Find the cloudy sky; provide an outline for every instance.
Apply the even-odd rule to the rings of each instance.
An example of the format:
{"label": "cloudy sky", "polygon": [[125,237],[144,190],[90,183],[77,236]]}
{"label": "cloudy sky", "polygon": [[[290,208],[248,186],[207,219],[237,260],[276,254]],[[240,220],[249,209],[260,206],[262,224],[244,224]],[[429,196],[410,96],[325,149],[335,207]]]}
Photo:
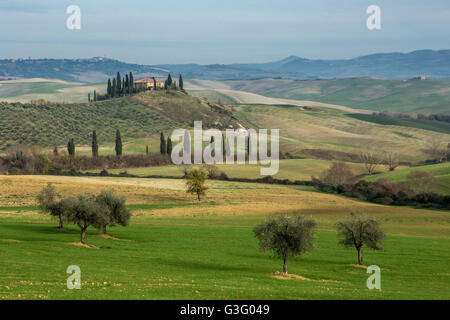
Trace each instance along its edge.
{"label": "cloudy sky", "polygon": [[[420,49],[450,49],[450,0],[419,1],[415,0],[316,0],[312,1],[290,0],[161,0],[0,0],[0,58],[44,58],[87,58],[97,56],[105,56],[131,62],[146,64],[181,63],[221,63],[274,61],[292,55],[316,59],[332,59],[349,58],[377,52],[407,52]],[[366,26],[366,8],[374,4],[381,8],[381,30],[368,30]],[[69,30],[66,26],[66,8],[71,5],[78,5],[81,10],[81,30]]]}

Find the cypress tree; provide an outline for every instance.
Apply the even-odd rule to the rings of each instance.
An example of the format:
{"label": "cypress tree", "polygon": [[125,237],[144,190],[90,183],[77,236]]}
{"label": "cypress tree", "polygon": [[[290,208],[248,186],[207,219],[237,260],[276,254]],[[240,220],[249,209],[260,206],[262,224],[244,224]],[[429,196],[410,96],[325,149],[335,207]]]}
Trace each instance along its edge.
{"label": "cypress tree", "polygon": [[168,82],[169,81],[165,80],[164,85],[164,89],[167,90],[168,88]]}
{"label": "cypress tree", "polygon": [[72,154],[75,158],[75,145],[73,137],[71,140]]}
{"label": "cypress tree", "polygon": [[160,137],[160,152],[161,154],[165,154],[167,152],[166,143],[163,132],[161,132]]}
{"label": "cypress tree", "polygon": [[67,147],[69,155],[73,158],[75,155],[75,147],[74,140],[73,138],[69,140]]}
{"label": "cypress tree", "polygon": [[153,80],[154,90],[157,90],[157,85],[155,77],[153,77]]}
{"label": "cypress tree", "polygon": [[134,79],[133,74],[134,73],[130,72],[130,93],[134,93]]}
{"label": "cypress tree", "polygon": [[92,156],[93,158],[97,158],[98,156],[98,145],[96,132],[97,131],[93,130],[92,139]]}
{"label": "cypress tree", "polygon": [[171,155],[172,151],[172,142],[170,136],[169,136],[167,140],[167,151],[166,153],[170,155]]}
{"label": "cypress tree", "polygon": [[122,79],[119,71],[117,74],[117,78],[116,82],[117,86],[117,92],[120,97],[122,90]]}
{"label": "cypress tree", "polygon": [[172,82],[172,78],[170,74],[170,72],[167,79],[167,83],[168,87],[172,86],[173,80]]}
{"label": "cypress tree", "polygon": [[121,135],[119,129],[117,129],[116,134],[115,146],[116,156],[120,157],[121,155],[122,157],[122,144]]}
{"label": "cypress tree", "polygon": [[91,95],[92,94],[88,93],[88,102],[91,102]]}
{"label": "cypress tree", "polygon": [[146,147],[146,155],[149,155],[149,148],[147,144]]}
{"label": "cypress tree", "polygon": [[226,142],[225,135],[222,134],[222,155],[225,155],[226,153]]}
{"label": "cypress tree", "polygon": [[111,96],[114,97],[116,96],[117,90],[117,85],[116,80],[114,77],[112,84],[112,92]]}
{"label": "cypress tree", "polygon": [[128,74],[126,74],[125,83],[125,91],[128,95],[130,93],[129,86],[129,78]]}
{"label": "cypress tree", "polygon": [[111,97],[112,93],[112,86],[111,81],[112,80],[108,79],[107,90],[107,95]]}
{"label": "cypress tree", "polygon": [[97,100],[97,97],[96,90],[94,90],[94,102],[98,101]]}
{"label": "cypress tree", "polygon": [[178,83],[180,91],[181,90],[185,89],[184,88],[184,85],[182,76],[180,73],[179,79],[179,83]]}

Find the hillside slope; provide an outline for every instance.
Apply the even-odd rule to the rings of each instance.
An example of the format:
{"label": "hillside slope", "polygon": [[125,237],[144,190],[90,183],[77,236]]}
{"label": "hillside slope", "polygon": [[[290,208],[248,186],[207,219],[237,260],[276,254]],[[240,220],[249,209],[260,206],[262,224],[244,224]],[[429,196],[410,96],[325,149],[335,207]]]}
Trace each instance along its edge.
{"label": "hillside slope", "polygon": [[438,179],[439,182],[435,190],[447,195],[450,195],[450,162],[446,163],[414,167],[396,170],[392,172],[388,172],[372,176],[366,178],[367,181],[376,181],[382,179],[386,179],[395,182],[399,182],[407,180],[407,176],[412,172],[417,171],[424,171],[428,172]]}
{"label": "hillside slope", "polygon": [[189,96],[179,92],[170,92],[159,91],[155,92],[147,92],[130,97],[125,97],[92,103],[74,104],[61,104],[55,103],[42,105],[14,103],[0,103],[0,149],[4,150],[10,146],[18,144],[23,144],[31,146],[37,145],[45,147],[51,147],[55,145],[65,145],[70,138],[74,138],[77,144],[90,145],[92,130],[97,130],[99,143],[114,141],[116,129],[120,129],[123,139],[146,137],[159,133],[163,131],[167,132],[177,128],[190,128],[193,124],[193,119],[203,121],[204,125],[223,129],[229,126],[238,127],[238,123],[229,112],[217,105],[198,98]]}
{"label": "hillside slope", "polygon": [[372,149],[381,155],[387,150],[393,150],[399,154],[401,161],[415,163],[429,159],[429,141],[434,140],[447,144],[450,140],[450,134],[401,125],[389,125],[366,121],[358,119],[352,114],[342,110],[319,107],[284,105],[273,106],[267,105],[237,105],[229,107],[243,126],[257,128],[280,128],[280,151],[301,157],[348,161],[358,161],[358,156],[361,150]]}
{"label": "hillside slope", "polygon": [[106,87],[105,83],[91,84],[86,84],[71,82],[60,80],[36,78],[30,78],[32,79],[27,79],[0,81],[0,101],[13,102],[19,102],[26,103],[32,101],[43,100],[61,103],[70,103],[74,102],[79,103],[83,103],[88,101],[88,94],[90,93],[92,99],[94,90],[100,94],[106,93]]}
{"label": "hillside slope", "polygon": [[88,83],[103,82],[110,77],[115,76],[118,71],[124,74],[132,71],[136,77],[143,76],[166,76],[167,72],[158,68],[150,66],[127,63],[112,59],[101,57],[96,57],[89,59],[8,59],[0,60],[0,77],[9,78],[45,78]]}
{"label": "hillside slope", "polygon": [[308,81],[297,81],[285,79],[234,80],[222,81],[189,80],[187,87],[197,89],[208,89],[217,88],[223,90],[235,90],[249,92],[275,98],[316,101],[331,104],[341,105],[357,109],[363,109],[387,112],[411,112],[428,114],[433,113],[450,113],[450,80],[387,80],[360,78],[347,79],[320,80]]}

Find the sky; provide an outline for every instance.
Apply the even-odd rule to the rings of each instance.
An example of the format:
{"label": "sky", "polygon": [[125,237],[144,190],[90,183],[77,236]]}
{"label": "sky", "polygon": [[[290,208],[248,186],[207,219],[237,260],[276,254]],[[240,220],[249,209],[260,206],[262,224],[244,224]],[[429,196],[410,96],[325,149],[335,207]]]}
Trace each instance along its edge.
{"label": "sky", "polygon": [[[160,0],[0,0],[0,59],[11,58],[85,58],[104,56],[132,63],[147,64],[173,64],[190,63],[209,64],[250,63],[274,61],[293,55],[313,59],[345,59],[380,52],[407,52],[424,49],[450,49],[450,0],[419,1],[415,0],[316,0],[312,1],[288,0]],[[378,5],[381,11],[381,30],[369,30],[365,24],[369,16],[366,11],[370,5]],[[70,15],[65,12],[70,5],[78,5],[81,11],[81,29],[69,30],[65,24]]]}

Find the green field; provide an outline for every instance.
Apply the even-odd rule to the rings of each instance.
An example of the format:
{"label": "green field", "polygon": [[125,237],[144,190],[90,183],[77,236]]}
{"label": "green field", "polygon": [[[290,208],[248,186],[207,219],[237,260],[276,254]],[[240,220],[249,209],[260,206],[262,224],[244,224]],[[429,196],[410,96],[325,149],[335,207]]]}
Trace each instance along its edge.
{"label": "green field", "polygon": [[448,163],[439,164],[398,169],[392,172],[388,172],[372,176],[366,178],[367,181],[375,181],[381,179],[386,179],[390,181],[396,182],[405,181],[410,173],[414,171],[426,171],[430,173],[434,176],[439,180],[439,184],[437,186],[437,190],[441,193],[446,195],[450,195],[450,162],[446,162]]}
{"label": "green field", "polygon": [[[183,181],[158,179],[0,176],[0,248],[2,255],[0,262],[0,299],[450,299],[450,276],[447,269],[450,256],[449,222],[450,212],[412,209],[403,207],[388,207],[355,201],[337,196],[305,191],[296,187],[276,186],[229,182],[211,182],[206,199],[199,205],[183,192]],[[129,198],[134,215],[130,227],[114,227],[108,232],[113,238],[104,238],[94,229],[89,229],[87,237],[88,248],[76,245],[79,240],[79,229],[67,225],[64,231],[56,231],[56,222],[32,209],[34,194],[50,180],[64,195],[100,189],[108,185]],[[310,215],[319,222],[315,251],[287,261],[290,278],[277,276],[283,264],[269,253],[261,253],[251,228],[266,219],[270,214],[288,213]],[[376,252],[364,250],[365,264],[381,266],[381,291],[368,290],[366,286],[367,274],[365,268],[356,267],[356,251],[338,246],[333,224],[347,215],[350,209],[362,210],[379,218],[387,234],[384,251]],[[82,290],[67,290],[66,285],[68,265],[77,265],[81,268]]]}
{"label": "green field", "polygon": [[[446,122],[429,120],[405,119],[401,119],[392,117],[380,116],[376,115],[356,114],[351,114],[348,116],[360,120],[375,123],[388,126],[395,126],[416,128],[426,130],[450,134],[450,123]],[[406,137],[413,137],[401,132],[397,132],[399,136]]]}
{"label": "green field", "polygon": [[[281,270],[281,262],[270,255],[259,253],[256,240],[252,236],[252,225],[264,220],[264,217],[253,217],[242,222],[242,219],[183,219],[179,218],[143,219],[137,224],[125,229],[113,229],[110,233],[121,240],[100,239],[93,230],[88,235],[90,244],[99,248],[77,247],[69,244],[78,240],[78,231],[72,226],[61,233],[55,230],[54,224],[44,223],[32,224],[2,221],[1,230],[3,258],[0,267],[2,278],[0,289],[0,298],[37,299],[257,299],[450,299],[448,269],[450,240],[401,236],[389,236],[384,253],[365,252],[365,262],[378,265],[382,268],[382,288],[380,292],[368,290],[365,286],[367,275],[364,269],[353,266],[355,255],[353,250],[346,250],[338,246],[334,232],[320,230],[317,235],[317,251],[289,260],[289,272],[312,280],[282,279],[274,278],[271,273]],[[82,269],[82,290],[71,290],[65,289],[66,267],[75,264]],[[21,242],[7,241],[11,238]]]}
{"label": "green field", "polygon": [[245,127],[262,128],[280,128],[280,150],[298,156],[310,158],[335,159],[347,161],[355,160],[360,152],[365,149],[373,149],[381,153],[387,149],[392,149],[399,153],[402,161],[414,162],[427,160],[429,156],[426,152],[428,139],[439,139],[446,143],[449,139],[449,133],[426,130],[403,124],[393,124],[389,125],[377,123],[364,118],[359,119],[353,115],[341,110],[314,107],[308,108],[297,106],[249,105],[239,105],[230,107],[234,115]]}
{"label": "green field", "polygon": [[13,102],[20,102],[25,103],[42,99],[47,101],[63,103],[83,103],[88,102],[88,94],[91,93],[91,98],[93,100],[94,90],[100,94],[104,94],[106,91],[106,87],[104,83],[98,83],[86,84],[74,83],[56,80],[42,79],[23,79],[25,80],[4,81],[0,82],[0,101]]}
{"label": "green field", "polygon": [[[236,80],[218,81],[217,86],[223,89],[226,85],[229,89],[255,93],[270,97],[300,100],[308,100],[340,105],[360,109],[365,109],[392,113],[396,112],[431,113],[449,113],[450,99],[450,80],[387,80],[360,78],[350,78],[348,79],[314,80],[262,79],[254,80]],[[210,80],[207,86],[211,86]]]}
{"label": "green field", "polygon": [[[312,176],[318,177],[334,163],[334,161],[311,159],[288,159],[279,161],[279,172],[271,177],[278,179],[288,179],[292,181],[298,180],[301,181],[310,181]],[[137,168],[114,169],[108,170],[110,173],[117,174],[125,171],[130,174],[143,177],[150,176],[159,176],[181,178],[184,174],[184,166],[170,165],[172,166],[164,166]],[[257,179],[261,178],[260,168],[265,165],[252,165],[246,164],[244,165],[234,164],[215,165],[220,171],[226,173],[229,178],[238,178]],[[355,175],[365,174],[366,172],[363,164],[347,162]],[[378,169],[379,172],[384,172],[389,169],[385,166],[380,166]],[[92,170],[91,172],[99,173],[102,170]]]}

